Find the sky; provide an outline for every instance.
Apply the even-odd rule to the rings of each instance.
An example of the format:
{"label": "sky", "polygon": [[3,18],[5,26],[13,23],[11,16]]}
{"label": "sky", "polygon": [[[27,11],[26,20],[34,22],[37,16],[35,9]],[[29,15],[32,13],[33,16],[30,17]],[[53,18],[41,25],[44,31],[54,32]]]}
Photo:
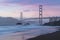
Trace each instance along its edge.
{"label": "sky", "polygon": [[43,17],[49,17],[56,16],[60,16],[60,0],[0,0],[0,16],[5,17],[10,17],[19,18],[20,16],[21,11],[23,14],[24,19],[25,18],[28,17],[26,18],[31,17],[38,17],[39,11],[39,5],[43,5],[42,9],[43,7]]}

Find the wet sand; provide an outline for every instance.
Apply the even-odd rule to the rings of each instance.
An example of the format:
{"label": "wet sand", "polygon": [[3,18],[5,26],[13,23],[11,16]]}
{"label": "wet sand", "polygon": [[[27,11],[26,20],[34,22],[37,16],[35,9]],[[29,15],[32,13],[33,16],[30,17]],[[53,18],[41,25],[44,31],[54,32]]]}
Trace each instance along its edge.
{"label": "wet sand", "polygon": [[25,32],[17,32],[9,34],[8,34],[1,36],[0,35],[0,40],[25,40],[29,38],[31,38],[36,36],[38,36],[34,34],[30,34],[35,32],[39,30],[38,29],[36,30],[32,30]]}

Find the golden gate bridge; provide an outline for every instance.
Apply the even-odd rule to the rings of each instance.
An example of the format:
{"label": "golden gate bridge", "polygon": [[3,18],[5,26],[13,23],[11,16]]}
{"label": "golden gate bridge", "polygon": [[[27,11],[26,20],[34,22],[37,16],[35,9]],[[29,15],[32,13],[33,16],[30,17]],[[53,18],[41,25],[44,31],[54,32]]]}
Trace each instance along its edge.
{"label": "golden gate bridge", "polygon": [[43,17],[43,5],[39,5],[39,17],[37,18],[29,18],[23,19],[23,13],[21,11],[20,16],[20,20],[21,18],[20,22],[22,22],[24,20],[32,20],[30,19],[34,20],[38,19],[39,23],[39,25],[43,25],[43,19],[49,19],[49,22],[58,21],[60,20],[60,17]]}

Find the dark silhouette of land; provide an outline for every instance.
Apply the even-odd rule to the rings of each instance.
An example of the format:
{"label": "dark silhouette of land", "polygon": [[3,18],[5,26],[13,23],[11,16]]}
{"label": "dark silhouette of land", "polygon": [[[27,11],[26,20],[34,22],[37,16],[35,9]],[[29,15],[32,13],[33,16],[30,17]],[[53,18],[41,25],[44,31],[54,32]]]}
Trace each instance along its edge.
{"label": "dark silhouette of land", "polygon": [[11,17],[0,17],[0,26],[4,26],[8,25],[8,26],[12,25],[16,25],[16,24],[18,21],[19,20]]}
{"label": "dark silhouette of land", "polygon": [[59,21],[49,22],[42,25],[51,26],[60,26],[60,20]]}
{"label": "dark silhouette of land", "polygon": [[60,40],[60,31],[56,31],[56,32],[43,35],[37,36],[38,37],[27,39],[30,40]]}

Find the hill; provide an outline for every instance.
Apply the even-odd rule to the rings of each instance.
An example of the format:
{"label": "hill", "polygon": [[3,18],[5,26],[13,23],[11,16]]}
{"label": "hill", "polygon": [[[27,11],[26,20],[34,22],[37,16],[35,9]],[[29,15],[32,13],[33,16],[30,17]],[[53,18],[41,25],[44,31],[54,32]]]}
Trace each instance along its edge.
{"label": "hill", "polygon": [[42,25],[53,26],[60,26],[60,20],[59,21],[49,22]]}
{"label": "hill", "polygon": [[17,19],[10,17],[0,17],[0,26],[11,25],[17,25],[15,24],[19,21]]}

